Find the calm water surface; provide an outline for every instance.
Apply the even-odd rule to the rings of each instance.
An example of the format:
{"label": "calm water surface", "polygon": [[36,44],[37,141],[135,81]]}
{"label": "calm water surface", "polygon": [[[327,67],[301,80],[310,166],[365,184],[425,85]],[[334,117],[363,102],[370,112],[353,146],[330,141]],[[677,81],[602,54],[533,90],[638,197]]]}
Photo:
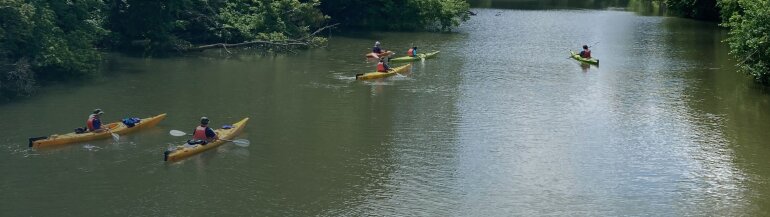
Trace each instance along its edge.
{"label": "calm water surface", "polygon": [[[725,32],[714,24],[668,17],[642,16],[630,11],[583,9],[566,5],[558,10],[521,10],[511,7],[472,9],[479,14],[452,34],[359,32],[332,35],[328,48],[266,56],[246,50],[230,56],[218,50],[174,58],[136,58],[110,54],[102,68],[105,75],[91,81],[50,86],[31,99],[0,105],[3,135],[0,139],[0,216],[168,216],[228,216],[239,215],[274,216],[556,216],[766,216],[770,210],[770,173],[769,94],[736,71],[723,43]],[[83,124],[90,109],[104,108],[106,121],[168,113],[168,117],[155,128],[123,136],[119,142],[103,140],[46,149],[27,149],[26,138],[68,131]],[[216,127],[248,117],[252,118],[240,138],[252,141],[246,148],[229,144],[171,165],[162,161],[162,150],[187,139],[167,135],[170,129],[190,131],[201,116],[208,116]],[[412,43],[423,51],[442,50],[437,58],[414,64],[409,74],[374,81],[355,81],[353,75],[375,69],[362,58],[376,39],[401,55]],[[601,67],[585,67],[567,58],[567,50],[597,42],[593,55],[601,59]]]}

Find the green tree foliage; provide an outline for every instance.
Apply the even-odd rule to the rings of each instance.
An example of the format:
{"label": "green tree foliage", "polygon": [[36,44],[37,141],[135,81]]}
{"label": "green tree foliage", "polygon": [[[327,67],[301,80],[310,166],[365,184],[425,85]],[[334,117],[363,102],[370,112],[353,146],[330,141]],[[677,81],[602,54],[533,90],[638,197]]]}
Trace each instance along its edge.
{"label": "green tree foliage", "polygon": [[[712,10],[718,10],[722,21],[721,25],[729,28],[729,37],[725,40],[729,43],[731,50],[730,52],[738,61],[739,70],[754,77],[755,80],[766,85],[770,85],[770,36],[768,36],[770,29],[770,0],[719,0],[712,6],[711,0],[665,0],[669,9],[678,14],[688,17],[699,19],[705,19],[695,15],[700,14],[708,14]],[[700,6],[697,4],[704,4],[707,6]],[[705,20],[714,20],[709,18]]]}
{"label": "green tree foliage", "polygon": [[0,79],[0,90],[4,92],[5,96],[29,93],[34,85],[35,77],[46,80],[85,75],[95,72],[100,57],[99,51],[95,50],[93,45],[105,32],[101,25],[101,15],[102,2],[97,0],[63,1],[31,0],[2,0],[0,4],[0,64],[3,64]]}
{"label": "green tree foliage", "polygon": [[325,42],[324,38],[315,36],[314,31],[328,22],[329,16],[323,14],[321,7],[340,21],[349,22],[349,26],[369,26],[374,29],[413,30],[434,28],[448,30],[468,19],[468,3],[462,0],[213,0],[5,0],[0,0],[0,91],[4,96],[29,94],[38,80],[58,80],[81,77],[95,72],[101,56],[96,47],[109,47],[121,51],[135,50],[147,54],[165,53],[176,50],[199,50],[211,47],[197,45],[227,43],[250,45],[266,41],[270,44],[312,46]]}
{"label": "green tree foliage", "polygon": [[719,12],[717,8],[717,0],[664,0],[665,4],[668,6],[669,12],[679,16],[698,19],[703,20],[718,21],[720,17],[719,16]]}
{"label": "green tree foliage", "polygon": [[296,0],[233,0],[227,2],[220,10],[217,20],[223,24],[223,38],[227,41],[246,41],[261,40],[280,41],[308,37],[312,29],[320,27],[328,18],[324,15],[316,8],[321,3],[317,0],[311,0],[303,2]]}
{"label": "green tree foliage", "polygon": [[307,36],[312,28],[318,28],[327,18],[315,7],[320,4],[317,0],[304,1],[294,0],[232,0],[222,1],[188,0],[147,1],[145,0],[107,0],[110,12],[108,20],[108,26],[113,32],[108,43],[123,48],[139,47],[150,53],[155,53],[188,48],[193,44],[220,43],[224,42],[235,43],[257,40],[282,40]]}
{"label": "green tree foliage", "polygon": [[335,22],[339,22],[351,27],[376,29],[385,30],[412,30],[431,29],[450,30],[469,18],[468,10],[470,6],[465,0],[324,0],[321,4],[322,11],[328,15],[330,15]]}
{"label": "green tree foliage", "polygon": [[[157,1],[135,0],[105,0],[108,7],[107,27],[112,31],[106,43],[122,49],[139,48],[151,53],[172,50],[177,46],[189,41],[179,38],[185,36],[192,38],[199,35],[199,40],[210,36],[210,31],[216,24],[210,19],[216,13],[207,5],[208,1],[180,0]],[[191,30],[186,35],[186,30]]]}
{"label": "green tree foliage", "polygon": [[766,0],[724,0],[720,5],[725,19],[722,25],[730,28],[728,39],[726,41],[730,44],[731,50],[731,54],[736,57],[739,62],[739,66],[741,71],[753,76],[758,81],[765,84],[770,84],[770,35],[770,1]]}

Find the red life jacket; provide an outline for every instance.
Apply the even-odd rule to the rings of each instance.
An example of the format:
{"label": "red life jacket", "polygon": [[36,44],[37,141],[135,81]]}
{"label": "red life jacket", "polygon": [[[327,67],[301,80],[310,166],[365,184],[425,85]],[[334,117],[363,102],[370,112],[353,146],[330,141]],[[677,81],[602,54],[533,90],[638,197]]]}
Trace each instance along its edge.
{"label": "red life jacket", "polygon": [[384,62],[379,62],[377,65],[377,71],[380,72],[387,72],[387,70],[386,70]]}
{"label": "red life jacket", "polygon": [[196,140],[207,140],[208,138],[206,135],[206,131],[207,127],[201,126],[197,126],[193,134],[193,139]]}
{"label": "red life jacket", "polygon": [[414,57],[414,50],[415,49],[411,48],[407,51],[408,56],[413,57]]}
{"label": "red life jacket", "polygon": [[97,129],[94,129],[93,122],[95,119],[95,115],[91,114],[93,115],[89,115],[89,117],[86,124],[87,124],[87,127],[89,131],[93,131]]}
{"label": "red life jacket", "polygon": [[587,50],[584,50],[583,55],[582,57],[585,58],[591,58],[591,51],[589,50],[585,51]]}

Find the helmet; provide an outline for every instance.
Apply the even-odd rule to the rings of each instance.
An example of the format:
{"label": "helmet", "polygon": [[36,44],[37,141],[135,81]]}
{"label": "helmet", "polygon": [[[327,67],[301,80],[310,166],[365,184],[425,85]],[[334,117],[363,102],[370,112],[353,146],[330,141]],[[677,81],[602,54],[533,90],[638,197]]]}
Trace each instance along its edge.
{"label": "helmet", "polygon": [[105,113],[102,111],[102,110],[97,108],[97,109],[94,110],[92,114],[95,114],[100,115]]}
{"label": "helmet", "polygon": [[207,124],[209,123],[209,119],[206,117],[201,117],[201,121],[200,119],[201,124]]}
{"label": "helmet", "polygon": [[583,49],[588,49],[588,46],[587,45],[583,45]]}
{"label": "helmet", "polygon": [[380,46],[380,42],[378,41],[376,41],[375,44],[375,46]]}

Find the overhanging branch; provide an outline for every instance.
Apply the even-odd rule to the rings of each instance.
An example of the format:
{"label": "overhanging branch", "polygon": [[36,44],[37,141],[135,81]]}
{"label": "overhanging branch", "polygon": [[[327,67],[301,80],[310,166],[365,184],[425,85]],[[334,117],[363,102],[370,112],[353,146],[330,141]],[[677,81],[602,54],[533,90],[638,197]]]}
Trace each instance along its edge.
{"label": "overhanging branch", "polygon": [[312,33],[302,38],[298,39],[294,39],[283,41],[272,41],[260,40],[252,41],[237,43],[219,43],[204,45],[196,46],[181,50],[186,52],[199,51],[204,51],[202,50],[221,48],[225,49],[230,48],[245,47],[257,45],[263,45],[283,47],[300,46],[305,47],[311,45],[310,39],[324,30],[337,26],[340,23],[335,23],[337,24],[328,25],[318,29]]}

